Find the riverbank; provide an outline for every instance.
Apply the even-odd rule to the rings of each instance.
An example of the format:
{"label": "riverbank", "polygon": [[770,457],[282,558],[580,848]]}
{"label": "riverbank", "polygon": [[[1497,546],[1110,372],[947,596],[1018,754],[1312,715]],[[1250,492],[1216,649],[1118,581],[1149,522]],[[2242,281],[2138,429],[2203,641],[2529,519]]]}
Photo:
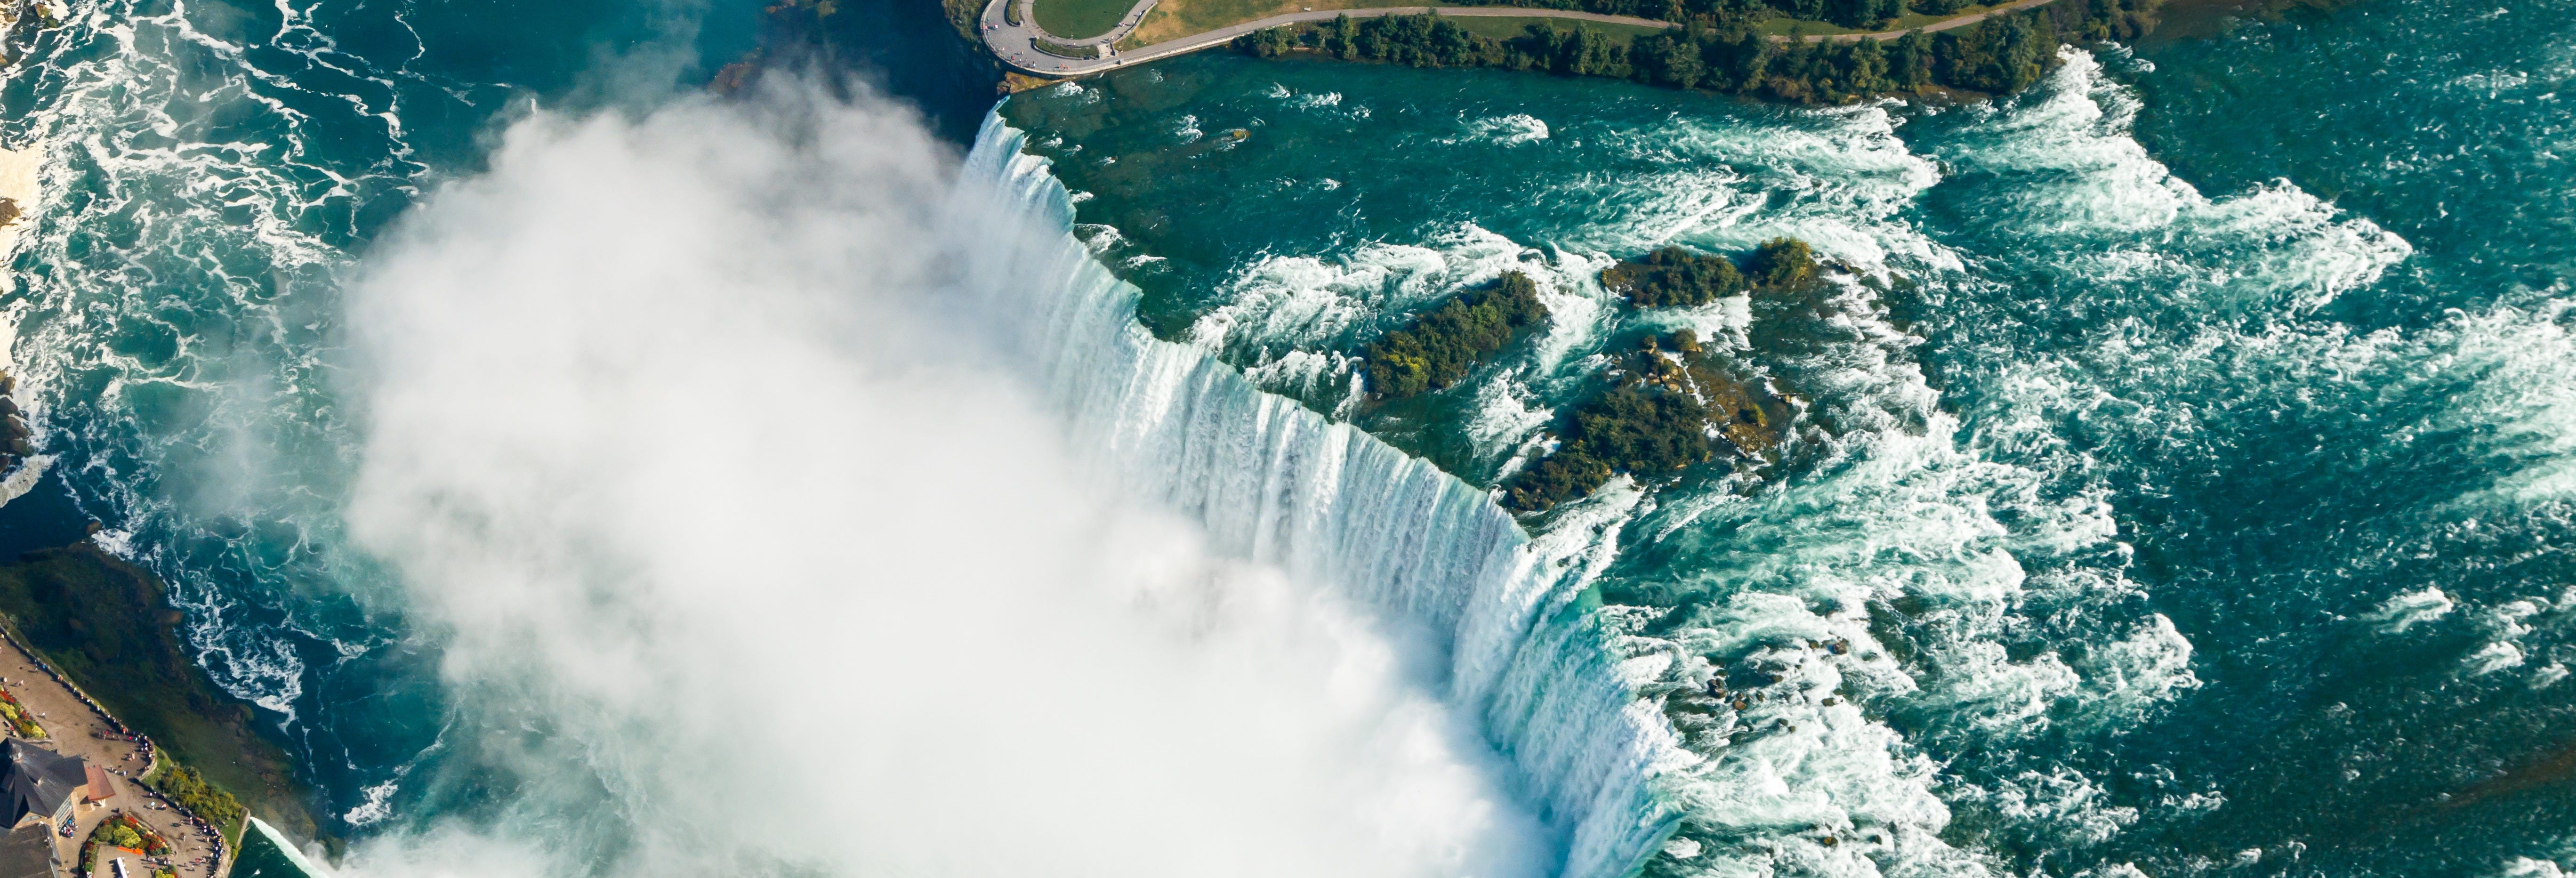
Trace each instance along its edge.
{"label": "riverbank", "polygon": [[979,26],[986,48],[1012,70],[1052,79],[1087,76],[1231,44],[1238,38],[1290,25],[1309,25],[1345,17],[1358,20],[1433,14],[1452,17],[1536,18],[1668,30],[1672,23],[1630,16],[1575,11],[1494,7],[1398,7],[1301,11],[1218,28],[1154,44],[1119,46],[1092,57],[1072,57],[1043,50],[1040,45],[1068,42],[1045,32],[1029,19],[1012,20],[1005,10],[1010,0],[992,0]]}
{"label": "riverbank", "polygon": [[[2155,27],[2156,0],[2058,4],[2051,0],[2016,0],[1988,5],[1963,4],[1936,14],[1913,11],[1901,2],[1886,4],[1880,17],[1839,23],[1791,18],[1765,6],[1749,11],[1684,13],[1679,5],[1668,9],[1664,18],[1638,17],[1629,6],[1589,0],[1569,3],[1576,8],[1541,8],[1507,5],[1436,7],[1374,7],[1361,0],[1141,0],[1109,32],[1075,40],[1048,31],[1033,13],[1035,0],[991,0],[977,28],[990,54],[1016,71],[1044,77],[1069,78],[1106,72],[1231,43],[1278,42],[1273,29],[1312,28],[1319,22],[1437,15],[1452,19],[1517,19],[1600,29],[1623,54],[1658,34],[1677,35],[1679,39],[1705,48],[1713,35],[1721,42],[1860,45],[1970,29],[2009,17],[2045,22],[2074,39],[2136,39]],[[1974,41],[2005,42],[2020,31],[2008,28]],[[1968,78],[1987,71],[1967,67],[1935,69]],[[1996,71],[2006,78],[2027,65],[2006,62]],[[1869,78],[1874,63],[1864,60],[1849,67]],[[1481,36],[1511,40],[1486,28],[1470,28]],[[1690,62],[1693,73],[1678,78],[1694,78],[1708,63]],[[1861,98],[1878,96],[1865,89],[1842,89]],[[2029,14],[2045,7],[2056,10],[2044,19]],[[1468,66],[1530,66],[1498,63]],[[1819,89],[1792,89],[1802,95]]]}
{"label": "riverbank", "polygon": [[1977,18],[1974,26],[1911,31],[1896,41],[1823,39],[1782,41],[1739,22],[1730,27],[1690,27],[1624,39],[1590,28],[1532,24],[1519,37],[1499,38],[1476,32],[1444,14],[1401,15],[1362,20],[1338,16],[1328,26],[1308,25],[1260,30],[1237,39],[1236,48],[1257,57],[1301,56],[1443,68],[1482,67],[1628,80],[1676,89],[1718,93],[1789,104],[1834,105],[1891,97],[1950,99],[2012,93],[2032,85],[2063,62],[2056,49],[2065,43],[2135,39],[2152,27],[2159,0],[2037,5],[2042,0],[2028,0],[2006,16]]}
{"label": "riverbank", "polygon": [[201,772],[207,781],[301,837],[319,838],[319,828],[306,803],[311,796],[295,775],[291,758],[278,746],[260,735],[252,709],[219,688],[191,658],[176,630],[183,616],[169,604],[163,584],[151,572],[84,542],[29,552],[18,562],[0,567],[0,609],[7,633],[77,692],[89,693],[81,701],[122,727],[153,741],[163,757]]}
{"label": "riverbank", "polygon": [[147,736],[139,737],[49,662],[40,660],[14,631],[0,630],[0,685],[40,728],[9,732],[55,753],[77,757],[109,773],[116,793],[102,801],[75,808],[72,833],[52,836],[61,862],[77,863],[85,841],[102,821],[118,814],[129,814],[173,846],[163,858],[181,878],[212,878],[224,875],[240,833],[239,821],[228,827],[200,820],[138,780],[169,768],[169,761]]}

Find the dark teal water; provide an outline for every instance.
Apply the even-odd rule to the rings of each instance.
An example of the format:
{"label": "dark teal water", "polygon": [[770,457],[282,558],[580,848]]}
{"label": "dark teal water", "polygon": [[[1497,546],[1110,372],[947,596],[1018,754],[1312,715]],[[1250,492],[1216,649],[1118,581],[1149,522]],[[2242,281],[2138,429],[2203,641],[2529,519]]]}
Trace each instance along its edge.
{"label": "dark teal water", "polygon": [[[2039,90],[1989,107],[1790,110],[1584,80],[1203,56],[1014,99],[1005,109],[1080,192],[1087,240],[1144,288],[1156,331],[1212,347],[1262,381],[1486,484],[1524,461],[1551,415],[1636,334],[1688,325],[1805,400],[1796,465],[1768,482],[1701,476],[1650,494],[1614,487],[1585,508],[1615,551],[1595,580],[1633,685],[1665,716],[1686,759],[1665,766],[1686,817],[1651,874],[2114,874],[2541,875],[2576,863],[2576,683],[2568,682],[2576,355],[2566,304],[2576,263],[2576,133],[2562,92],[2576,75],[2576,8],[2561,0],[2492,4],[2383,2],[2218,37],[2080,54]],[[484,807],[500,783],[449,761],[434,638],[410,628],[384,570],[347,547],[337,516],[354,468],[336,289],[373,241],[426,191],[478,169],[499,127],[528,107],[646,106],[748,46],[753,3],[131,3],[83,2],[65,28],[21,34],[0,135],[47,149],[49,194],[4,301],[56,480],[0,513],[0,537],[39,545],[101,518],[111,541],[173,579],[204,662],[301,756],[333,832],[373,833]],[[1355,406],[1346,356],[1411,313],[1508,269],[1540,277],[1557,319],[1466,386],[1404,409]],[[1644,315],[1623,309],[1588,279],[1611,260],[1669,242],[1734,251],[1782,234],[1804,237],[1863,276],[1816,313],[1785,315],[1739,303]],[[841,63],[872,67],[960,142],[983,115],[990,83],[956,67],[932,9],[846,2]],[[1761,699],[1741,713],[1694,700],[1712,674]]]}
{"label": "dark teal water", "polygon": [[[1765,484],[1701,477],[1641,498],[1615,489],[1595,504],[1622,523],[1598,587],[1630,634],[1631,667],[1683,737],[1690,813],[1654,874],[2028,873],[2488,875],[2576,858],[2576,692],[2570,686],[2569,406],[2576,373],[2567,327],[2576,170],[2564,90],[2576,74],[2576,6],[2545,2],[2378,4],[2201,39],[2085,53],[2034,92],[1987,107],[1789,110],[1617,85],[1490,73],[1198,58],[1020,97],[1005,110],[1078,193],[1089,241],[1141,285],[1157,333],[1212,347],[1265,382],[1484,482],[1521,464],[1543,424],[1638,333],[1689,325],[1807,398],[1803,464]],[[1548,287],[1555,321],[1463,386],[1406,408],[1357,406],[1349,355],[1433,302],[1510,269]],[[1672,241],[1732,252],[1779,234],[1804,237],[1861,274],[1823,315],[1779,315],[1737,304],[1643,314],[1620,307],[1589,278],[1610,260]],[[1693,702],[1712,673],[1767,697],[1740,713]],[[1846,657],[1808,645],[1839,638],[1860,644]]]}
{"label": "dark teal water", "polygon": [[[478,171],[502,126],[538,105],[559,110],[653,106],[754,46],[761,3],[609,0],[243,3],[165,0],[79,0],[61,28],[21,27],[0,94],[0,140],[44,150],[46,200],[12,268],[17,280],[0,304],[18,325],[15,354],[44,452],[60,457],[41,488],[0,511],[0,548],[13,552],[78,539],[89,519],[107,523],[104,539],[170,579],[202,662],[220,684],[260,706],[259,719],[303,764],[326,833],[366,831],[397,812],[409,818],[473,807],[490,792],[478,778],[434,784],[450,699],[437,685],[435,647],[408,627],[385,570],[348,546],[337,516],[355,467],[354,413],[344,402],[338,285],[396,217],[442,183]],[[990,103],[989,73],[960,65],[935,8],[847,2],[837,49],[859,75],[914,100],[953,135],[969,137]]]}

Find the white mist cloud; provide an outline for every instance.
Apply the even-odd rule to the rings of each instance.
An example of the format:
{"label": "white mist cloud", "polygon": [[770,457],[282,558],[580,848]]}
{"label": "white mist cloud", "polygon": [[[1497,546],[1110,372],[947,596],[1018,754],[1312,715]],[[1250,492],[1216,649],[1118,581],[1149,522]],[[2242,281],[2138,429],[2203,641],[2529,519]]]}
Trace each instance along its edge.
{"label": "white mist cloud", "polygon": [[1361,614],[1300,582],[1210,556],[1191,527],[1091,490],[1060,432],[969,330],[936,318],[943,246],[930,231],[956,161],[905,112],[866,95],[850,105],[782,88],[747,106],[689,99],[645,117],[529,118],[510,131],[488,174],[438,192],[375,256],[349,299],[369,431],[351,525],[403,574],[418,615],[449,641],[444,670],[460,702],[458,773],[491,766],[520,779],[486,820],[434,822],[360,847],[349,866],[370,876],[635,873],[641,875],[1516,875],[1542,870],[1546,835],[1497,789],[1491,757],[1414,677],[1407,651]]}

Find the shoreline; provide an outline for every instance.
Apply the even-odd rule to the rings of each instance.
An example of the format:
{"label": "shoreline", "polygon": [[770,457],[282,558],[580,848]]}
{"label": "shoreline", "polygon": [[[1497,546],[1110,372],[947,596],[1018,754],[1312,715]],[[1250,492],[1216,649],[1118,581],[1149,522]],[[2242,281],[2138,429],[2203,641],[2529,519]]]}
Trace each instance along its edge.
{"label": "shoreline", "polygon": [[[69,545],[36,549],[0,569],[0,628],[14,648],[31,657],[30,666],[71,693],[83,711],[99,714],[105,731],[148,739],[153,754],[171,769],[184,768],[196,775],[184,785],[204,784],[220,794],[208,800],[229,824],[231,809],[255,812],[326,845],[308,788],[287,750],[262,735],[253,709],[217,686],[196,663],[175,629],[182,616],[167,600],[167,586],[148,570],[116,556],[86,538]],[[238,836],[239,826],[225,826],[226,834]]]}
{"label": "shoreline", "polygon": [[[224,840],[223,829],[197,819],[195,814],[140,781],[169,766],[149,737],[139,735],[35,650],[24,643],[11,624],[0,624],[0,670],[8,692],[37,715],[46,737],[26,739],[56,753],[79,756],[116,777],[116,794],[101,802],[75,806],[75,832],[69,836],[53,835],[58,857],[74,864],[75,875],[87,869],[88,863],[75,862],[92,829],[109,816],[131,813],[172,844],[180,878],[223,878],[230,872],[238,842]],[[188,865],[191,853],[204,857],[210,847],[213,864]],[[140,761],[140,770],[133,770],[130,764]]]}
{"label": "shoreline", "polygon": [[[1526,18],[1566,20],[1668,30],[1684,28],[1683,24],[1655,19],[1567,10],[1500,6],[1437,7],[1433,6],[1380,7],[1300,11],[1233,24],[1120,51],[1114,45],[1145,23],[1146,16],[1161,0],[1140,0],[1109,33],[1075,40],[1052,34],[1036,23],[1032,10],[1035,0],[990,0],[979,20],[981,41],[996,59],[1015,72],[1061,80],[1079,78],[1227,45],[1240,37],[1276,28],[1330,21],[1343,17],[1358,19],[1431,14],[1451,18]],[[1891,41],[1915,33],[1934,33],[1961,28],[2047,5],[2056,0],[2016,0],[1973,12],[1965,12],[1909,28],[1879,32],[1807,35],[1771,35],[1764,38],[1775,43],[1854,44],[1868,40]],[[1107,52],[1090,59],[1046,51],[1048,45]],[[1814,23],[1797,20],[1792,27]]]}
{"label": "shoreline", "polygon": [[[1562,10],[1527,9],[1512,7],[1445,7],[1417,6],[1296,12],[1223,27],[1121,52],[1111,49],[1107,56],[1088,60],[1052,55],[1037,48],[1036,39],[1061,44],[1069,42],[1038,29],[1033,18],[1023,17],[1019,24],[1011,24],[1001,11],[1007,3],[1026,3],[1032,0],[991,0],[981,19],[981,37],[988,51],[1013,71],[1058,81],[1103,73],[1231,44],[1238,37],[1279,27],[1330,21],[1343,16],[1360,19],[1429,14],[1457,17],[1546,18],[1669,29],[1680,26],[1659,20]],[[1031,41],[1027,54],[1013,54],[1017,41]]]}

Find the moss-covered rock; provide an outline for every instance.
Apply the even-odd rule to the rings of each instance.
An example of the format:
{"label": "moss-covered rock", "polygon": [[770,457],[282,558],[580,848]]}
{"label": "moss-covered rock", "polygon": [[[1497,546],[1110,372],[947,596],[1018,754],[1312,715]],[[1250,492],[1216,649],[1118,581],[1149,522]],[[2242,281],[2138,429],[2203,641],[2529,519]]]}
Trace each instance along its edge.
{"label": "moss-covered rock", "polygon": [[1590,493],[1620,472],[1646,483],[1670,481],[1695,465],[1762,460],[1783,438],[1775,423],[1782,404],[1762,387],[1724,372],[1703,350],[1694,334],[1684,329],[1666,336],[1648,337],[1609,374],[1609,387],[1573,409],[1561,424],[1557,448],[1508,480],[1504,486],[1505,504],[1516,511],[1537,512]]}
{"label": "moss-covered rock", "polygon": [[1598,277],[1605,289],[1626,297],[1631,305],[1642,308],[1700,306],[1727,296],[1763,290],[1777,291],[1800,290],[1811,286],[1819,279],[1819,266],[1809,245],[1796,239],[1780,238],[1767,242],[1747,257],[1742,266],[1724,256],[1699,254],[1678,246],[1668,246],[1604,270]]}
{"label": "moss-covered rock", "polygon": [[1635,260],[1624,261],[1602,272],[1599,280],[1608,291],[1625,296],[1633,306],[1644,308],[1667,307],[1695,307],[1747,290],[1748,282],[1736,265],[1724,256],[1702,255],[1677,246],[1666,246]]}
{"label": "moss-covered rock", "polygon": [[1523,273],[1512,272],[1484,289],[1462,294],[1370,346],[1364,354],[1364,370],[1371,393],[1388,400],[1446,388],[1465,378],[1480,361],[1504,348],[1520,330],[1535,325],[1549,314],[1537,297],[1535,283]]}
{"label": "moss-covered rock", "polygon": [[1787,238],[1779,238],[1765,243],[1755,251],[1748,266],[1749,273],[1758,287],[1775,291],[1800,291],[1813,287],[1820,278],[1821,270],[1810,246],[1804,241]]}

